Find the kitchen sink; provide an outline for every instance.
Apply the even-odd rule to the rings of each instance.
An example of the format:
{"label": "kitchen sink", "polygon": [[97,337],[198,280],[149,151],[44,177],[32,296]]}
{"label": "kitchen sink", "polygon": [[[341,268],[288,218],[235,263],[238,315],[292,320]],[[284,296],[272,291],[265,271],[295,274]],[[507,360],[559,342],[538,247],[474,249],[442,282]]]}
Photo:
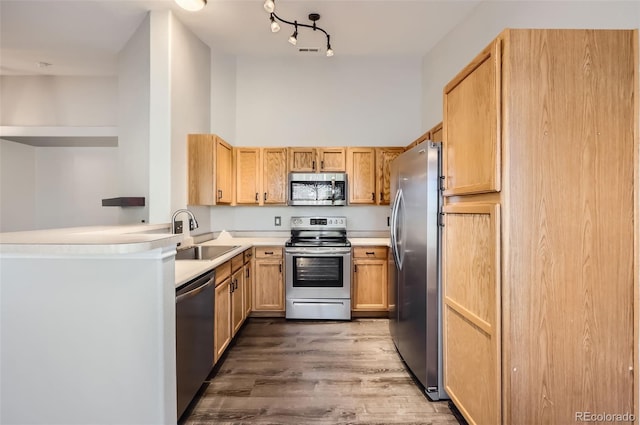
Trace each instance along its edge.
{"label": "kitchen sink", "polygon": [[178,249],[176,256],[176,260],[212,260],[221,256],[241,246],[222,246],[212,245],[206,246],[194,245],[183,249]]}

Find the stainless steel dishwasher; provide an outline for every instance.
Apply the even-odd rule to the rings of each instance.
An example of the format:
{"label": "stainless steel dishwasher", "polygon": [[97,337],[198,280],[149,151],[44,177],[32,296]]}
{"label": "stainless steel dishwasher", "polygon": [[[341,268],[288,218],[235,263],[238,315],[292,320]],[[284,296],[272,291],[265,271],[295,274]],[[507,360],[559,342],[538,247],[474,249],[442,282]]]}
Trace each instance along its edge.
{"label": "stainless steel dishwasher", "polygon": [[180,418],[210,372],[213,364],[214,328],[214,271],[210,271],[176,289],[176,362],[177,384],[177,417]]}

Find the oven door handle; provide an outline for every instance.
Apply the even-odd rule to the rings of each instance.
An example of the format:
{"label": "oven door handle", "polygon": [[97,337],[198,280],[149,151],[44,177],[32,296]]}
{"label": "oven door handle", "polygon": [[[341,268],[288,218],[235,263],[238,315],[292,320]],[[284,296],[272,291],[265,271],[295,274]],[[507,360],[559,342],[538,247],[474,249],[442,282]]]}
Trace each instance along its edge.
{"label": "oven door handle", "polygon": [[290,255],[303,256],[326,257],[332,257],[339,256],[350,255],[351,251],[350,249],[341,251],[332,251],[328,252],[323,249],[314,250],[310,250],[307,248],[299,249],[295,249],[285,248],[285,255],[289,254]]}

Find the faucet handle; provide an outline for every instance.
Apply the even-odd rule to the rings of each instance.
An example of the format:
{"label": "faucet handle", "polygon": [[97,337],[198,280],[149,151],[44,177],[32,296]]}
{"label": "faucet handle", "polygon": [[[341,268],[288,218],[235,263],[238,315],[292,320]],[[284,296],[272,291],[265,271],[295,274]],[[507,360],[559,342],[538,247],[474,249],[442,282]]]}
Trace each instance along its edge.
{"label": "faucet handle", "polygon": [[198,228],[198,224],[196,220],[192,218],[189,218],[189,228],[191,232],[197,228]]}

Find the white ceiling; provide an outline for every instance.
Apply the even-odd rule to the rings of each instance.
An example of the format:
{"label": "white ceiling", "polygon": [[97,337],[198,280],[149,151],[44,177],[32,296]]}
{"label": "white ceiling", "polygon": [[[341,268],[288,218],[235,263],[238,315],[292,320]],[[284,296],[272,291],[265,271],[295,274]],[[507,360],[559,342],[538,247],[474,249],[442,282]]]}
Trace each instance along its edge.
{"label": "white ceiling", "polygon": [[[186,12],[174,4],[173,0],[0,0],[0,75],[116,75],[117,52],[122,48],[150,10],[171,9],[177,18],[206,43],[216,50],[236,55],[289,57],[304,55],[297,50],[301,47],[326,47],[326,39],[321,32],[299,28],[298,46],[294,47],[286,42],[294,27],[282,24],[282,31],[274,34],[269,31],[269,16],[262,7],[263,0],[208,0],[208,4],[201,12]],[[422,56],[448,32],[460,22],[481,0],[276,0],[276,13],[286,20],[310,23],[306,17],[312,12],[320,13],[321,18],[316,24],[331,34],[331,44],[336,56]],[[49,67],[37,67],[38,62],[52,63]]]}

